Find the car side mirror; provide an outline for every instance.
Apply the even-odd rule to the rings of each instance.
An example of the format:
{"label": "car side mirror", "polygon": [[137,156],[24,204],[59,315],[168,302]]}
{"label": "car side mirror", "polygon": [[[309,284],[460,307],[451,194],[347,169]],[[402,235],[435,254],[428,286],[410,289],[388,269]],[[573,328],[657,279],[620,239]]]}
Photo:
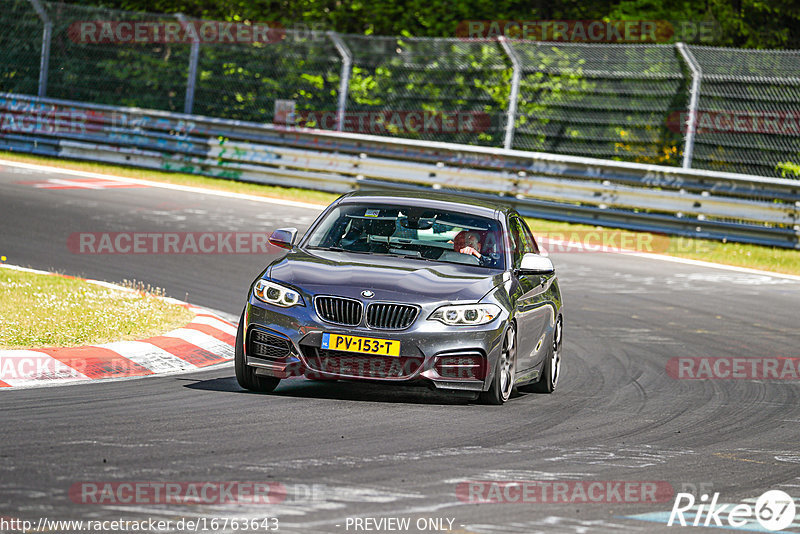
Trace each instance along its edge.
{"label": "car side mirror", "polygon": [[554,273],[555,269],[551,260],[547,257],[531,253],[527,253],[523,255],[520,265],[519,270],[521,274],[537,275],[550,274]]}
{"label": "car side mirror", "polygon": [[297,233],[297,228],[280,228],[273,231],[269,237],[269,241],[271,244],[284,249],[290,249],[293,247],[295,238]]}

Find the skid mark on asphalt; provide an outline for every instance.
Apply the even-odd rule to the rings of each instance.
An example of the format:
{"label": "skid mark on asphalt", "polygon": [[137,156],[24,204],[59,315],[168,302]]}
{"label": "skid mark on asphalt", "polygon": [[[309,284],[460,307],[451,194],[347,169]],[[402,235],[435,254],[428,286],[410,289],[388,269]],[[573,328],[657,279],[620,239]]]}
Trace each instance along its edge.
{"label": "skid mark on asphalt", "polygon": [[[773,463],[773,460],[787,463],[800,464],[800,453],[794,450],[758,449],[750,448],[738,448],[714,454],[717,456],[733,460],[753,462],[768,464]],[[782,406],[784,405],[776,402],[772,405]],[[747,458],[744,457],[756,457],[759,459]]]}
{"label": "skid mark on asphalt", "polygon": [[672,338],[656,335],[652,329],[648,328],[622,327],[616,327],[608,326],[596,327],[589,325],[583,326],[593,336],[597,336],[617,340],[626,344],[657,344],[662,345],[666,344],[679,345],[683,343],[680,340]]}
{"label": "skid mark on asphalt", "polygon": [[513,481],[517,482],[542,481],[581,480],[587,477],[595,476],[595,473],[577,472],[552,472],[537,470],[513,469],[495,469],[476,473],[467,477],[461,477],[444,480],[444,483],[451,484],[456,484],[476,480],[500,481],[502,482]]}
{"label": "skid mark on asphalt", "polygon": [[750,459],[742,458],[730,453],[721,453],[717,452],[712,454],[720,458],[732,460],[734,461],[749,462],[761,464],[765,464],[766,462]]}
{"label": "skid mark on asphalt", "polygon": [[525,451],[535,451],[540,462],[569,462],[581,465],[595,465],[637,469],[661,465],[673,459],[695,454],[695,451],[688,449],[657,449],[648,445],[621,448],[615,447],[592,446],[578,449],[552,446],[539,446],[528,444],[510,444],[509,447],[493,447],[471,446],[435,449],[427,451],[402,452],[369,456],[339,456],[323,458],[310,458],[257,463],[253,465],[237,465],[230,468],[269,473],[337,466],[349,468],[378,463],[390,464],[395,463],[405,464],[443,458],[470,455],[488,455],[495,457],[502,454],[517,455]]}
{"label": "skid mark on asphalt", "polygon": [[70,445],[87,445],[109,447],[129,448],[133,449],[151,447],[156,445],[151,443],[131,442],[119,442],[95,440],[76,440],[63,443],[63,445],[69,446]]}
{"label": "skid mark on asphalt", "polygon": [[339,456],[323,458],[310,458],[291,460],[285,460],[271,463],[267,462],[250,466],[241,466],[241,468],[257,471],[272,472],[282,469],[304,469],[332,466],[344,466],[349,467],[358,466],[369,463],[403,463],[448,457],[475,454],[495,454],[516,453],[520,452],[518,448],[488,448],[480,446],[467,446],[463,447],[442,448],[425,451],[418,451],[381,454],[372,456]]}
{"label": "skid mark on asphalt", "polygon": [[694,451],[687,449],[656,449],[650,446],[645,445],[625,448],[595,447],[589,447],[581,449],[563,449],[554,456],[549,458],[543,458],[542,461],[553,462],[568,462],[585,465],[595,465],[620,467],[636,469],[664,464],[673,459],[688,455],[694,455]]}

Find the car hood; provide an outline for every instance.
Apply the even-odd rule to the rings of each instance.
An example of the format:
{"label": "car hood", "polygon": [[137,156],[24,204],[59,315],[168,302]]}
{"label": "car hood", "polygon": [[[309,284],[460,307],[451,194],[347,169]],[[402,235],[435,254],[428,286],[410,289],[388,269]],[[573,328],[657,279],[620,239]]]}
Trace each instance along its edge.
{"label": "car hood", "polygon": [[311,294],[339,295],[362,299],[361,292],[367,290],[374,292],[373,301],[387,300],[420,304],[445,301],[477,301],[502,282],[504,271],[450,263],[440,263],[399,257],[319,250],[304,250],[295,248],[266,271],[267,276],[276,281],[286,283]]}

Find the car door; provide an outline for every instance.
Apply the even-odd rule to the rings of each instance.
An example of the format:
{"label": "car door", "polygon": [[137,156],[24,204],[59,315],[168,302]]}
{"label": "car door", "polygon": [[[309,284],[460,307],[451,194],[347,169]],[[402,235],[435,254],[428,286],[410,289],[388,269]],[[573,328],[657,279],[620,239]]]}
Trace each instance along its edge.
{"label": "car door", "polygon": [[544,339],[551,310],[546,304],[545,292],[549,276],[545,275],[530,275],[521,273],[519,269],[522,256],[527,253],[539,253],[538,247],[529,229],[523,220],[516,215],[509,218],[509,236],[513,266],[512,278],[513,282],[512,289],[517,320],[517,372],[519,378],[524,379],[526,374],[541,362],[546,352]]}

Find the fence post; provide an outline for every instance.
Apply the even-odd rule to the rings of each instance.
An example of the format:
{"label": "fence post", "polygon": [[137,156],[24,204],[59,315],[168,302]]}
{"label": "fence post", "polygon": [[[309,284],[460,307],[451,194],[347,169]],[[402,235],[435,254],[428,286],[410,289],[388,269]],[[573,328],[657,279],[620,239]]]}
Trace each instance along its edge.
{"label": "fence post", "polygon": [[351,73],[352,61],[352,55],[349,49],[337,33],[330,30],[327,34],[334,44],[342,59],[342,67],[340,79],[340,86],[338,95],[336,131],[343,131],[347,98],[349,90],[349,81]]}
{"label": "fence post", "polygon": [[511,90],[509,98],[509,104],[507,112],[507,121],[504,142],[504,149],[512,149],[513,142],[518,96],[521,77],[521,61],[513,48],[508,42],[504,36],[499,36],[498,40],[506,54],[512,62],[513,69],[512,78]]}
{"label": "fence post", "polygon": [[[189,114],[193,113],[193,107],[196,82],[200,43],[198,39],[193,39],[191,43],[185,98],[184,109],[184,113]],[[183,25],[187,23],[185,15],[177,12],[176,17]]]}
{"label": "fence post", "polygon": [[36,11],[44,25],[42,40],[42,48],[40,60],[40,69],[38,85],[38,96],[42,98],[46,96],[47,81],[48,77],[51,42],[52,30],[53,24],[46,11],[39,0],[29,0],[33,7]]}
{"label": "fence post", "polygon": [[692,74],[692,82],[690,90],[689,115],[686,125],[687,130],[685,138],[684,152],[682,166],[684,168],[691,168],[692,162],[697,121],[697,112],[702,74],[702,70],[691,52],[683,42],[679,42],[675,44],[681,56],[686,63]]}

